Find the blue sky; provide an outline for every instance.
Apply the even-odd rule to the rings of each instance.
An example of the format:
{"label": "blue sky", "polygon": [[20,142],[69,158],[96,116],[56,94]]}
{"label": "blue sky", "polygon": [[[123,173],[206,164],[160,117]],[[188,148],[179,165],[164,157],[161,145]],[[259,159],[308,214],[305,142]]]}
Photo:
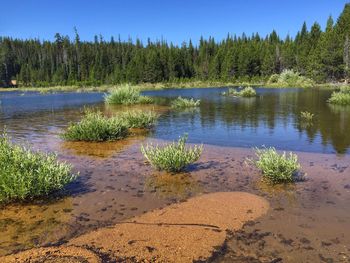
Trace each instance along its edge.
{"label": "blue sky", "polygon": [[102,34],[107,41],[112,36],[119,36],[123,39],[140,37],[144,42],[149,37],[153,40],[162,38],[178,44],[185,40],[191,39],[196,42],[202,34],[205,37],[214,36],[217,41],[226,37],[227,33],[238,34],[245,32],[249,35],[254,32],[259,32],[263,37],[274,29],[283,37],[288,33],[294,36],[305,20],[309,27],[314,21],[318,21],[323,29],[329,15],[337,18],[348,0],[238,0],[234,1],[224,0],[179,0],[175,1],[159,0],[150,0],[146,1],[136,0],[52,0],[0,0],[1,13],[0,18],[0,36],[10,36],[18,38],[37,38],[51,40],[56,32],[71,36],[73,36],[73,27],[76,26],[82,40],[93,40],[94,35]]}

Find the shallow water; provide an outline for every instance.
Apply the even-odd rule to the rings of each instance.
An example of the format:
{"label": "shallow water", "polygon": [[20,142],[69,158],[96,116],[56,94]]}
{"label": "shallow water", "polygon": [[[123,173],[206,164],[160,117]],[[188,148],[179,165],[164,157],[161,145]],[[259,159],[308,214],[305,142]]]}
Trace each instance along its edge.
{"label": "shallow water", "polygon": [[[39,94],[1,93],[0,128],[6,126],[8,132],[15,140],[31,144],[34,148],[46,151],[58,151],[60,159],[73,164],[75,172],[80,172],[79,179],[67,187],[66,191],[57,194],[49,200],[7,205],[0,210],[0,255],[36,246],[61,243],[73,237],[99,227],[111,224],[198,194],[219,191],[246,191],[266,197],[272,205],[267,215],[255,222],[246,225],[243,230],[232,234],[224,254],[217,258],[217,262],[270,262],[280,257],[288,262],[349,262],[350,246],[350,156],[343,153],[349,153],[350,137],[350,118],[347,109],[334,109],[325,104],[330,91],[258,89],[259,98],[253,99],[224,98],[218,95],[223,89],[188,89],[146,92],[150,95],[164,97],[191,96],[202,99],[202,105],[197,111],[185,112],[172,111],[168,107],[148,105],[140,108],[157,110],[161,115],[159,123],[151,133],[135,134],[126,140],[98,144],[90,143],[69,143],[61,141],[59,134],[70,122],[80,120],[84,106],[96,107],[110,115],[126,107],[105,107],[102,101],[103,95],[99,93],[85,94],[80,93],[62,94]],[[276,146],[280,149],[297,151],[308,179],[293,186],[271,188],[261,183],[258,171],[245,163],[246,158],[254,154],[249,147],[263,144]],[[139,149],[141,143],[174,139],[184,132],[189,132],[191,142],[205,142],[205,151],[199,162],[191,166],[186,173],[175,176],[155,171],[145,163]],[[316,114],[313,126],[304,127],[300,122],[299,114],[304,109]]]}

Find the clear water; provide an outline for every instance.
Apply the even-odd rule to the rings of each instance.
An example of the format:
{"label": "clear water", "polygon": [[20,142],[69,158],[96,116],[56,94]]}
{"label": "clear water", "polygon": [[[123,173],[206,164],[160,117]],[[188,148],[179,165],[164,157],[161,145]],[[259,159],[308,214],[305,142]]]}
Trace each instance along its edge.
{"label": "clear water", "polygon": [[[349,153],[350,143],[350,107],[336,107],[328,104],[327,101],[332,91],[315,89],[257,89],[258,96],[254,98],[239,98],[220,96],[226,88],[206,88],[204,89],[172,89],[157,91],[145,91],[145,95],[165,98],[169,101],[179,96],[201,99],[201,105],[197,110],[189,111],[175,111],[169,110],[163,113],[156,128],[151,136],[160,139],[176,139],[184,133],[188,133],[190,142],[210,144],[214,145],[238,147],[273,146],[279,149],[310,152],[345,154]],[[69,121],[74,121],[79,119],[81,115],[78,109],[82,110],[86,106],[96,106],[104,109],[102,93],[64,93],[50,94],[8,92],[0,94],[0,129],[4,126],[16,133],[29,136],[28,130],[39,132],[67,125]],[[311,125],[305,124],[300,117],[300,111],[308,111],[316,115]]]}

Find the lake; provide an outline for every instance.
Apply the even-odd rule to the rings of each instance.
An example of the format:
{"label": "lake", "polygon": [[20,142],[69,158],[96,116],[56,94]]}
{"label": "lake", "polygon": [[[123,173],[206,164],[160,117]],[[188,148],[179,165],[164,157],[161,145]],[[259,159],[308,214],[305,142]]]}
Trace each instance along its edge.
{"label": "lake", "polygon": [[[58,136],[68,124],[81,118],[84,108],[97,108],[109,115],[131,107],[104,106],[103,93],[68,93],[42,94],[34,92],[0,92],[0,129],[5,129],[15,141],[31,145],[35,149],[57,152],[59,159],[73,164],[74,172],[81,172],[78,180],[68,186],[66,190],[46,200],[37,200],[22,204],[11,204],[0,208],[0,256],[36,246],[57,244],[97,228],[111,225],[131,217],[204,193],[223,191],[245,191],[265,197],[271,204],[269,213],[253,223],[245,225],[243,229],[232,235],[223,254],[216,257],[214,262],[249,262],[250,257],[260,260],[275,260],[277,255],[294,262],[313,262],[317,261],[334,262],[348,262],[350,251],[350,217],[348,212],[350,208],[350,108],[336,107],[326,104],[332,91],[319,89],[271,89],[257,88],[257,98],[240,98],[220,96],[227,88],[205,88],[201,89],[172,89],[142,92],[157,99],[158,105],[136,106],[141,109],[153,109],[161,115],[156,127],[148,133],[135,135],[117,142],[98,143],[64,142]],[[185,173],[175,176],[155,171],[145,163],[140,151],[140,144],[175,140],[184,133],[189,133],[189,143],[204,143],[204,153],[199,162],[191,166]],[[246,159],[253,156],[252,147],[264,146],[275,146],[278,150],[296,151],[308,180],[293,185],[273,187],[261,183],[258,171],[246,163]],[[170,100],[179,96],[200,99],[202,103],[198,109],[187,111],[172,110],[168,106]],[[302,110],[316,114],[311,124],[304,123],[299,115]]]}
{"label": "lake", "polygon": [[[189,142],[202,143],[221,146],[238,147],[274,146],[278,149],[285,150],[345,154],[349,153],[350,143],[350,108],[333,106],[326,103],[331,94],[330,90],[310,89],[257,89],[258,97],[254,98],[239,98],[220,96],[225,88],[206,88],[204,89],[172,89],[157,91],[145,91],[145,95],[170,99],[180,96],[201,99],[202,103],[198,110],[187,112],[169,111],[162,114],[158,124],[151,137],[168,140],[172,140],[185,133],[189,133]],[[103,108],[103,93],[73,93],[47,94],[10,92],[1,94],[0,118],[1,122],[0,127],[6,126],[11,130],[14,125],[13,132],[26,136],[34,136],[31,131],[25,131],[38,126],[44,129],[60,128],[80,117],[74,111],[88,105]],[[300,116],[300,111],[308,111],[316,115],[312,125],[305,125]],[[41,133],[38,129],[35,133]]]}

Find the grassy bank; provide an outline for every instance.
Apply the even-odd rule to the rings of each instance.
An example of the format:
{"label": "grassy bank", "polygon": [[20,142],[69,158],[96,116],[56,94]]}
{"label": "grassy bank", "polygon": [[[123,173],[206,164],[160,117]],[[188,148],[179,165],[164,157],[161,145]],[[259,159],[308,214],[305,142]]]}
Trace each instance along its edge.
{"label": "grassy bank", "polygon": [[[286,82],[281,81],[279,82],[272,82],[268,80],[254,81],[206,81],[192,80],[194,81],[178,82],[147,83],[129,84],[131,87],[140,91],[149,90],[158,90],[174,88],[182,89],[191,88],[200,88],[223,87],[245,87],[250,86],[254,87],[275,88],[306,88],[310,87],[332,89],[336,90],[342,87],[346,87],[350,88],[350,84],[338,83],[313,83],[311,86],[307,80],[306,84],[302,82],[295,82],[290,81]],[[0,88],[0,92],[15,91],[20,91],[25,92],[29,91],[42,93],[69,92],[109,92],[122,87],[127,83],[115,85],[87,86],[62,86],[40,87],[27,87],[5,88]]]}

